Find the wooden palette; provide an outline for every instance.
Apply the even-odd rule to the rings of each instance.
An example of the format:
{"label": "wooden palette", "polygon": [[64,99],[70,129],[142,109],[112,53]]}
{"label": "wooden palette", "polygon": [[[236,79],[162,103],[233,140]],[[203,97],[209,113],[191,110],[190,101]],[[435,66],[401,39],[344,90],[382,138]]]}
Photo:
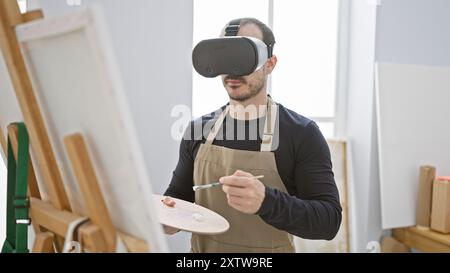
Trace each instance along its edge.
{"label": "wooden palette", "polygon": [[162,203],[162,201],[165,197],[161,195],[154,195],[154,202],[159,218],[160,223],[172,227],[197,234],[210,235],[220,234],[226,232],[230,226],[227,220],[220,215],[210,210],[199,205],[175,198],[170,198],[176,202],[174,207],[170,207]]}

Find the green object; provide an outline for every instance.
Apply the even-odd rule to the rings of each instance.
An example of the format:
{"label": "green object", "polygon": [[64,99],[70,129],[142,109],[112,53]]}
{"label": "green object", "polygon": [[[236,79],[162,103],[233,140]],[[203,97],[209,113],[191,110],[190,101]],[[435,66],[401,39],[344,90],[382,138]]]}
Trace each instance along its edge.
{"label": "green object", "polygon": [[29,137],[24,123],[14,123],[18,128],[18,140],[17,163],[14,157],[10,138],[8,136],[7,167],[7,213],[6,240],[2,249],[2,253],[28,253],[28,226],[30,225],[29,212],[29,200],[27,195],[28,183],[29,144]]}

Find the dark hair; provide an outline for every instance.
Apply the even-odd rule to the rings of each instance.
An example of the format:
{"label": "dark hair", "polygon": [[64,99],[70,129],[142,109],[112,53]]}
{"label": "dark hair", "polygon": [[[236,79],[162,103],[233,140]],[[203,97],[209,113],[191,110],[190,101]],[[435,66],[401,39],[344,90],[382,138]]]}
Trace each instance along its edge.
{"label": "dark hair", "polygon": [[271,29],[265,24],[256,18],[246,17],[247,18],[242,18],[233,20],[228,23],[228,25],[233,22],[238,22],[241,27],[246,25],[253,24],[257,26],[261,31],[263,35],[263,42],[266,44],[272,54],[275,43],[276,43],[274,35]]}

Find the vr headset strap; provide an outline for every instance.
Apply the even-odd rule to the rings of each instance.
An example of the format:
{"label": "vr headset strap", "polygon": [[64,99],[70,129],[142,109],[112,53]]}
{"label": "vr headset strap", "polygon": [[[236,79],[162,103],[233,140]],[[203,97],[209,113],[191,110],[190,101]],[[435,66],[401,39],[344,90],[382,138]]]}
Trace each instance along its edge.
{"label": "vr headset strap", "polygon": [[[225,36],[228,37],[233,36],[237,36],[238,31],[239,32],[241,20],[240,19],[236,19],[232,21],[231,21],[225,30]],[[273,55],[273,44],[271,44],[267,46],[268,54],[268,58],[271,58]]]}
{"label": "vr headset strap", "polygon": [[226,26],[225,32],[225,36],[229,37],[230,36],[237,36],[238,31],[239,33],[240,24],[240,20],[238,19],[231,21],[227,27]]}

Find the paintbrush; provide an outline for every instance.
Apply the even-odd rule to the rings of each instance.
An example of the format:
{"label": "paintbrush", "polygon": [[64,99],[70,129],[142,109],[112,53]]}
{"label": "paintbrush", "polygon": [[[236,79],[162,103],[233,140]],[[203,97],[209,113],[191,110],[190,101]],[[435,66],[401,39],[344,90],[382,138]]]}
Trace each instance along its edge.
{"label": "paintbrush", "polygon": [[[214,182],[216,183],[212,183],[204,185],[197,186],[193,186],[193,191],[199,191],[197,190],[207,189],[215,187],[222,185],[220,182]],[[250,178],[256,179],[260,179],[264,178],[264,175],[259,175],[261,176],[256,176]]]}

